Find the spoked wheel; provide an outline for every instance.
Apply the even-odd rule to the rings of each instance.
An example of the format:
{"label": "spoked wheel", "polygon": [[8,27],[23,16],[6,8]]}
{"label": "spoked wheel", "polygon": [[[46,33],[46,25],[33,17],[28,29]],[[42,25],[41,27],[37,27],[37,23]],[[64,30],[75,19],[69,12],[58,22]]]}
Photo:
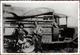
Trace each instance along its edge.
{"label": "spoked wheel", "polygon": [[26,42],[27,43],[23,44],[23,46],[21,50],[22,52],[26,53],[33,52],[35,48],[34,44],[32,40],[33,39],[27,38],[26,37]]}

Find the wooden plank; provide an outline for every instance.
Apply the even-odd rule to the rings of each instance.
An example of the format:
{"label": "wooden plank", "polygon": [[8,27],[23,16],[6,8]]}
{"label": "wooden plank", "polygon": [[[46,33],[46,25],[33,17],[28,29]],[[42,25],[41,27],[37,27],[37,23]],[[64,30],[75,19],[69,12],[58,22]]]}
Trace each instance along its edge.
{"label": "wooden plank", "polygon": [[[37,22],[53,22],[53,20],[37,20]],[[21,20],[21,22],[35,22],[35,20]],[[17,22],[15,21],[4,21],[7,22]]]}

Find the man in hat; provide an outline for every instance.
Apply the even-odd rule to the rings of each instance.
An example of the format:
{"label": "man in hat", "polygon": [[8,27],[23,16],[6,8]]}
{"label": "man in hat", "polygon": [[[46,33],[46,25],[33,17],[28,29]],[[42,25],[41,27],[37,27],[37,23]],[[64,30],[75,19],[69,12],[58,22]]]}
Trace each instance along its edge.
{"label": "man in hat", "polygon": [[[15,40],[15,46],[17,50],[22,48],[23,47],[23,43],[27,42],[26,41],[25,37],[27,37],[28,33],[25,29],[24,31],[24,25],[22,23],[18,23],[18,26],[15,30],[12,35],[13,35],[13,39]],[[16,47],[16,45],[17,45],[17,46]]]}

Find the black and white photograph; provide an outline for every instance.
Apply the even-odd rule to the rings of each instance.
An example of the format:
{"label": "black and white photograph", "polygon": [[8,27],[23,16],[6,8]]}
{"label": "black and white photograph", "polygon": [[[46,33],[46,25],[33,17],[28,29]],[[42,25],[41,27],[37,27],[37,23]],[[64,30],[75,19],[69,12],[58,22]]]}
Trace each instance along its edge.
{"label": "black and white photograph", "polygon": [[3,1],[80,1],[78,0],[0,0]]}
{"label": "black and white photograph", "polygon": [[2,2],[2,38],[1,36],[2,42],[2,52],[5,53],[78,53],[78,16],[79,18],[78,14],[79,10],[78,12],[78,1],[69,1],[71,2],[65,1],[30,1],[20,2],[14,1],[16,2],[8,1],[6,2]]}

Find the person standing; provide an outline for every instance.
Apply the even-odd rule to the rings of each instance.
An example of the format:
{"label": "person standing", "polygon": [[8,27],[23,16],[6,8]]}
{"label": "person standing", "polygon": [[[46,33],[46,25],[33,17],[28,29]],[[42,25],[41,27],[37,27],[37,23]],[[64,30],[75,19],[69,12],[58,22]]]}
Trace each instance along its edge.
{"label": "person standing", "polygon": [[18,27],[14,30],[12,36],[13,34],[13,38],[15,41],[15,47],[16,51],[22,48],[23,48],[23,44],[27,42],[26,41],[25,37],[27,37],[28,33],[24,28],[24,24],[20,23],[18,23]]}
{"label": "person standing", "polygon": [[35,21],[35,25],[33,33],[35,42],[35,52],[39,52],[37,51],[42,52],[42,40],[41,42],[42,38],[43,29],[39,24],[38,26],[37,21]]}

